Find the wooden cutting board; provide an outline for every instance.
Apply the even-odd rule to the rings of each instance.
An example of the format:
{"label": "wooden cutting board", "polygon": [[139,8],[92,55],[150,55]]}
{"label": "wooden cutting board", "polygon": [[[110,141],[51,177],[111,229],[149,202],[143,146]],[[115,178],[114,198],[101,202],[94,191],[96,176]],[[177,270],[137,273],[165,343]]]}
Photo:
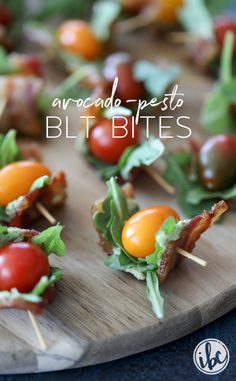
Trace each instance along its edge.
{"label": "wooden cutting board", "polygon": [[[51,139],[40,143],[45,162],[55,171],[61,169],[66,171],[68,182],[68,200],[65,208],[55,212],[55,216],[65,227],[64,237],[67,245],[67,255],[62,259],[53,258],[52,262],[61,266],[64,270],[64,277],[61,282],[57,298],[42,316],[37,318],[48,346],[46,353],[41,351],[26,312],[14,310],[4,310],[0,312],[0,374],[48,371],[79,367],[109,361],[152,348],[177,339],[195,330],[226,313],[236,306],[235,213],[228,213],[223,224],[215,226],[203,236],[197,245],[195,253],[208,261],[208,266],[204,268],[188,260],[183,261],[172,273],[161,289],[165,302],[165,318],[162,324],[157,321],[146,298],[145,283],[135,279],[130,275],[108,269],[103,263],[104,254],[98,245],[98,237],[92,226],[90,215],[92,202],[106,193],[106,188],[94,171],[74,150],[74,140],[61,138],[56,140]],[[210,81],[193,71],[182,59],[179,47],[166,48],[165,44],[149,42],[149,37],[139,37],[139,50],[145,56],[149,57],[160,51],[175,62],[184,62],[184,74],[181,78],[181,88],[185,94],[185,114],[191,116],[191,126],[197,136],[199,109],[205,95],[211,85]],[[147,206],[158,203],[167,203],[176,207],[174,197],[169,196],[143,174],[136,183],[136,194],[141,206]],[[78,110],[71,110],[66,113],[70,116],[70,129],[75,132],[78,127]],[[42,221],[36,227],[45,228],[47,223]],[[128,39],[125,44],[134,45]],[[55,74],[50,78],[54,84]]]}

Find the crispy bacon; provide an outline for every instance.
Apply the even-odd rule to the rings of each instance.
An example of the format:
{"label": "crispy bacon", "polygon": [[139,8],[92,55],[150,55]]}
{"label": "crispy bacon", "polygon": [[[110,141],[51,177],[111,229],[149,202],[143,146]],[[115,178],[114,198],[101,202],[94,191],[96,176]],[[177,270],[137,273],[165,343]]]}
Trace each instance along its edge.
{"label": "crispy bacon", "polygon": [[163,254],[160,266],[157,272],[160,283],[163,283],[166,279],[171,270],[174,268],[178,261],[180,256],[176,251],[176,248],[179,247],[188,252],[191,253],[195,246],[197,241],[205,231],[213,225],[215,221],[219,219],[221,215],[227,211],[228,206],[224,201],[220,201],[213,206],[210,212],[205,211],[201,214],[191,219],[189,223],[184,228],[180,239],[174,242],[170,242],[167,248],[165,253]]}
{"label": "crispy bacon", "polygon": [[38,107],[38,98],[43,86],[43,81],[40,79],[35,77],[18,75],[10,76],[0,76],[0,98],[6,103],[2,113],[0,123],[1,131],[4,133],[12,128],[16,129],[21,134],[37,138],[41,137],[43,132],[42,124]]}
{"label": "crispy bacon", "polygon": [[40,212],[36,209],[36,203],[39,202],[47,209],[50,210],[57,206],[61,206],[64,202],[66,195],[66,181],[64,172],[61,171],[52,177],[52,183],[43,187],[43,188],[32,191],[25,195],[23,200],[19,207],[16,211],[9,224],[9,226],[23,228],[31,224],[35,220],[41,216]]}

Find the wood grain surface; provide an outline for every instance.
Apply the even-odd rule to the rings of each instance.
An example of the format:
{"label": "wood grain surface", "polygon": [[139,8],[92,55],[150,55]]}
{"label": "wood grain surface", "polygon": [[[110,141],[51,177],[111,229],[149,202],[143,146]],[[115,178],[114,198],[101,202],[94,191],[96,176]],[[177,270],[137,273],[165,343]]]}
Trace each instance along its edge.
{"label": "wood grain surface", "polygon": [[[216,225],[201,238],[194,253],[208,261],[208,266],[204,268],[188,260],[184,260],[172,273],[161,289],[165,302],[165,318],[162,324],[157,321],[146,298],[145,283],[135,279],[130,275],[108,269],[103,263],[104,254],[98,244],[98,239],[91,222],[90,211],[92,202],[106,193],[106,188],[95,172],[74,149],[75,140],[62,138],[43,141],[40,145],[45,162],[55,171],[61,169],[66,171],[68,183],[68,199],[65,207],[55,212],[55,216],[65,227],[64,237],[67,247],[67,254],[63,259],[52,258],[53,265],[59,263],[64,270],[64,277],[60,284],[58,296],[53,303],[38,320],[49,349],[44,354],[40,349],[26,312],[14,310],[3,310],[0,314],[0,374],[35,372],[55,370],[77,367],[109,361],[155,347],[184,336],[224,314],[236,306],[236,285],[235,276],[236,270],[235,249],[236,245],[235,216],[233,212],[228,213],[223,224]],[[137,54],[152,58],[154,54],[167,57],[174,62],[184,63],[183,74],[180,79],[180,89],[184,91],[185,96],[184,113],[191,116],[191,125],[195,135],[199,137],[199,110],[205,96],[211,85],[211,81],[194,70],[183,57],[184,51],[177,46],[166,47],[164,43],[153,41],[152,36],[140,35],[138,39],[126,38],[117,42],[118,46],[132,47]],[[144,174],[136,182],[136,194],[141,207],[159,203],[167,203],[176,207],[174,197],[169,196]],[[66,113],[70,116],[70,131],[78,130],[78,110],[72,109]],[[50,77],[51,86],[58,80],[54,69]],[[47,226],[46,222],[42,221],[34,226],[42,228]],[[174,144],[182,144],[178,139]]]}

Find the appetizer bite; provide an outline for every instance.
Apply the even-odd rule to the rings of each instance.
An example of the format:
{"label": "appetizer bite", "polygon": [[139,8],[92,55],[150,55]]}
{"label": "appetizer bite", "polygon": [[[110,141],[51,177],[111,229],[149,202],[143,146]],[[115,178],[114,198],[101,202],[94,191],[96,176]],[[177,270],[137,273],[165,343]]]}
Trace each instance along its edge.
{"label": "appetizer bite", "polygon": [[197,259],[190,254],[194,248],[197,241],[200,237],[228,208],[227,204],[223,200],[213,206],[210,212],[205,211],[201,214],[189,220],[181,220],[177,213],[171,207],[164,205],[158,205],[140,210],[134,196],[132,185],[126,183],[121,189],[118,185],[115,179],[111,178],[107,183],[108,187],[108,194],[106,198],[98,201],[93,205],[92,212],[92,218],[96,229],[99,235],[101,246],[108,255],[104,263],[112,269],[121,270],[132,274],[139,280],[146,280],[147,288],[147,295],[152,305],[153,310],[158,319],[163,319],[164,315],[164,302],[159,290],[159,284],[165,282],[170,272],[180,260],[180,255],[188,256],[192,259]]}
{"label": "appetizer bite", "polygon": [[[65,174],[61,171],[54,175],[52,175],[48,167],[39,162],[29,161],[24,160],[22,153],[14,141],[15,134],[13,130],[4,137],[0,134],[0,219],[1,223],[9,226],[20,227],[22,228],[27,226],[41,215],[46,210],[50,210],[63,204],[66,196],[66,185]],[[28,149],[27,154],[32,156],[32,151]]]}
{"label": "appetizer bite", "polygon": [[181,150],[164,157],[167,164],[165,175],[166,180],[176,187],[178,194],[178,202],[183,212],[188,216],[193,216],[212,205],[214,201],[223,200],[229,201],[231,205],[235,205],[236,189],[236,138],[229,135],[218,135],[208,139],[201,147],[194,145],[194,149],[190,150]]}
{"label": "appetizer bite", "polygon": [[[134,180],[136,176],[141,170],[145,170],[159,158],[164,153],[164,145],[159,139],[152,137],[141,142],[141,127],[135,124],[134,117],[124,114],[116,117],[116,132],[114,138],[113,131],[113,123],[112,118],[101,117],[101,119],[94,120],[94,124],[91,124],[87,134],[86,128],[81,128],[77,143],[78,149],[85,157],[99,172],[100,176],[104,179],[108,179],[112,176],[118,176],[121,181]],[[124,137],[124,130],[118,126],[124,126],[124,119],[126,124],[126,134]],[[129,111],[122,108],[121,111]]]}
{"label": "appetizer bite", "polygon": [[62,226],[58,225],[39,232],[32,230],[21,229],[10,227],[0,226],[0,308],[9,308],[24,309],[36,313],[40,313],[52,302],[56,295],[57,289],[56,283],[62,278],[62,269],[51,267],[49,261],[49,255],[54,254],[60,257],[65,255],[65,245],[60,236],[62,230]]}

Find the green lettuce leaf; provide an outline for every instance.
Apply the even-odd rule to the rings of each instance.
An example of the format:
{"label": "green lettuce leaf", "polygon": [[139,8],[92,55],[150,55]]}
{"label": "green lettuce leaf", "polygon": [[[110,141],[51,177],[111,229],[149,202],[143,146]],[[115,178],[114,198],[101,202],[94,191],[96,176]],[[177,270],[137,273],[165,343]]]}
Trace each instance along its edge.
{"label": "green lettuce leaf", "polygon": [[6,135],[0,134],[0,168],[2,168],[7,165],[11,163],[22,159],[22,156],[19,148],[16,143],[16,131],[14,130],[10,130]]}
{"label": "green lettuce leaf", "polygon": [[186,30],[190,33],[196,36],[209,40],[214,40],[214,34],[213,21],[211,16],[205,4],[204,0],[185,0],[184,5],[178,12],[178,17],[180,21]]}
{"label": "green lettuce leaf", "polygon": [[121,11],[121,5],[120,3],[116,1],[106,0],[102,0],[100,1],[95,3],[92,10],[91,25],[93,30],[96,35],[101,41],[105,41],[109,39],[110,35],[110,29],[113,23],[118,17]]}
{"label": "green lettuce leaf", "polygon": [[65,254],[65,246],[64,242],[61,238],[61,233],[63,228],[62,226],[58,224],[58,225],[50,227],[32,238],[32,243],[36,245],[42,246],[44,252],[48,255],[53,253],[54,254],[58,256],[64,256]]}
{"label": "green lettuce leaf", "polygon": [[155,162],[164,152],[165,148],[162,142],[158,139],[152,136],[148,140],[134,148],[124,152],[118,163],[119,171],[123,179],[127,180],[131,171],[135,168],[141,167],[143,165],[148,166]]}
{"label": "green lettuce leaf", "polygon": [[146,90],[149,94],[153,97],[161,98],[170,85],[180,76],[181,72],[180,68],[176,65],[172,65],[167,67],[161,67],[156,64],[146,60],[139,60],[134,65],[134,75],[137,80],[143,82]]}
{"label": "green lettuce leaf", "polygon": [[147,271],[146,276],[146,288],[147,296],[152,306],[153,311],[157,318],[161,320],[164,316],[164,300],[160,293],[159,287],[159,283],[157,275],[155,271]]}
{"label": "green lettuce leaf", "polygon": [[226,190],[215,192],[209,191],[205,189],[200,186],[196,186],[187,192],[186,198],[189,203],[193,205],[196,205],[200,203],[205,200],[219,200],[223,199],[224,200],[228,200],[233,198],[236,197],[236,182],[232,187]]}
{"label": "green lettuce leaf", "polygon": [[1,247],[9,243],[16,242],[20,242],[24,240],[24,232],[27,230],[23,229],[11,227],[8,227],[0,225],[0,247]]}

